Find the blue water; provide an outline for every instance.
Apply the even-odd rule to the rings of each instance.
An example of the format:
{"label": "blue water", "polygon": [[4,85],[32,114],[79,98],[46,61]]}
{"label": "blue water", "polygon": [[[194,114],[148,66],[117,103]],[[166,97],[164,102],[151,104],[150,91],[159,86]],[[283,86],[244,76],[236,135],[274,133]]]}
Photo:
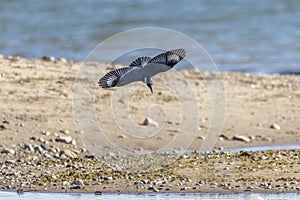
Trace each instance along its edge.
{"label": "blue water", "polygon": [[276,150],[285,150],[300,149],[300,144],[283,144],[281,145],[276,145],[258,146],[253,146],[243,147],[233,148],[225,149],[225,151],[233,152],[246,151],[259,151]]}
{"label": "blue water", "polygon": [[72,193],[26,193],[22,195],[18,195],[17,193],[11,192],[0,192],[0,199],[7,200],[13,200],[17,199],[22,200],[29,200],[33,199],[38,200],[45,200],[49,199],[54,200],[59,200],[63,199],[68,200],[87,200],[91,199],[100,200],[116,200],[114,199],[123,200],[157,200],[161,199],[168,200],[191,200],[189,199],[198,200],[244,200],[275,200],[300,199],[300,193],[277,193],[279,194],[273,193],[270,194],[266,193],[260,193],[228,194],[217,194],[211,193],[177,194],[147,194],[143,195],[127,194],[110,194],[96,195],[92,194]]}
{"label": "blue water", "polygon": [[[130,29],[150,26],[170,28],[184,33],[198,41],[208,52],[222,71],[243,71],[261,73],[300,73],[300,1],[296,0],[285,1],[281,0],[256,0],[246,1],[242,0],[224,1],[208,0],[188,1],[175,0],[171,1],[163,0],[118,0],[114,1],[106,0],[99,1],[93,0],[82,1],[78,0],[61,0],[57,2],[43,0],[39,1],[33,0],[20,1],[16,0],[0,0],[0,54],[11,55],[17,55],[32,58],[40,57],[45,55],[57,57],[63,57],[74,60],[83,60],[98,43],[114,34]],[[135,41],[120,41],[120,45],[125,45]],[[161,42],[159,37],[156,42]],[[114,48],[107,51],[114,51]]]}

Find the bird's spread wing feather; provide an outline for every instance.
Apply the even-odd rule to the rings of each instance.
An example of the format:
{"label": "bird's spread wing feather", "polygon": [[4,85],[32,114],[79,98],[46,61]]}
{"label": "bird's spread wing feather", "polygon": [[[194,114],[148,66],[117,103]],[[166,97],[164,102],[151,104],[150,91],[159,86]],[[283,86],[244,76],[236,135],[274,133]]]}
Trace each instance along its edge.
{"label": "bird's spread wing feather", "polygon": [[124,67],[126,68],[122,68],[111,71],[101,78],[98,82],[99,85],[103,87],[101,88],[106,88],[115,87],[120,79],[120,78],[133,69],[132,67]]}
{"label": "bird's spread wing feather", "polygon": [[152,77],[153,76],[158,73],[167,71],[168,70],[172,68],[185,57],[186,53],[187,52],[183,49],[174,49],[158,55],[148,61],[147,68],[148,73],[150,73]]}
{"label": "bird's spread wing feather", "polygon": [[172,67],[184,58],[186,54],[186,51],[183,49],[174,49],[158,55],[153,58],[147,62],[150,63],[156,63],[168,65],[170,67]]}
{"label": "bird's spread wing feather", "polygon": [[150,59],[151,61],[151,57],[139,57],[133,61],[132,62],[129,66],[132,67],[141,67],[147,64]]}
{"label": "bird's spread wing feather", "polygon": [[104,88],[108,88],[112,87],[125,85],[137,81],[143,81],[145,77],[151,77],[158,73],[167,71],[172,68],[185,57],[186,53],[185,49],[174,49],[158,55],[153,58],[147,57],[140,57],[135,60],[127,67],[114,70],[109,72],[98,81],[98,84]]}

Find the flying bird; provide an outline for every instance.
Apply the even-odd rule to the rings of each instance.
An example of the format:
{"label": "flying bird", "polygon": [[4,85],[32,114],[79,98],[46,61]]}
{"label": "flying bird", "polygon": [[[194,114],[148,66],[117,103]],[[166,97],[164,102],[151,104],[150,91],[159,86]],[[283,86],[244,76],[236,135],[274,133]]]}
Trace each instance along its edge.
{"label": "flying bird", "polygon": [[180,48],[181,49],[174,49],[158,55],[152,58],[147,56],[143,57],[139,57],[130,63],[129,67],[120,68],[109,72],[101,78],[98,82],[99,86],[103,88],[107,88],[123,86],[133,82],[141,81],[145,83],[153,94],[152,85],[152,77],[158,73],[165,72],[171,69],[186,56],[186,52],[184,49]]}

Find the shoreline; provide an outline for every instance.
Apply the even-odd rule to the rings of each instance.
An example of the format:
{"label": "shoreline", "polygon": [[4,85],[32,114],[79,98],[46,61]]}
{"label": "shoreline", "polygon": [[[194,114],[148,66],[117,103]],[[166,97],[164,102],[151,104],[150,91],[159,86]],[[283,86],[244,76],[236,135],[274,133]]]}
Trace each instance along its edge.
{"label": "shoreline", "polygon": [[[125,172],[126,165],[114,161],[120,159],[118,154],[109,150],[106,160],[95,160],[93,153],[86,149],[87,141],[83,141],[75,125],[72,110],[73,86],[82,63],[64,60],[15,58],[0,57],[0,80],[2,85],[0,102],[0,165],[2,170],[0,187],[1,191],[22,189],[24,192],[32,190],[52,192],[115,192],[152,193],[157,192],[178,193],[219,192],[223,193],[252,192],[298,192],[300,188],[300,181],[295,174],[300,173],[299,164],[300,150],[274,150],[259,152],[244,152],[219,153],[215,152],[205,155],[191,153],[177,154],[161,171],[162,176],[154,171],[144,174]],[[221,75],[225,90],[226,109],[224,126],[215,146],[218,151],[228,148],[288,144],[300,144],[300,76],[292,75],[268,75],[233,72],[222,72]],[[177,98],[162,85],[163,76],[180,82],[178,74],[188,82],[195,94],[200,115],[199,125],[194,138],[188,149],[192,151],[200,149],[204,141],[212,119],[210,94],[206,82],[215,79],[215,73],[204,72],[200,74],[192,70],[181,70],[177,72],[171,71],[156,77],[154,88],[155,93],[151,96],[142,84],[137,83],[138,89],[131,99],[129,111],[133,121],[138,124],[147,116],[148,110],[154,103],[163,106],[167,123],[158,118],[154,118],[163,128],[160,134],[148,139],[144,142],[118,130],[118,125],[113,125],[114,119],[111,112],[105,105],[110,105],[112,94],[117,89],[107,90],[96,88],[95,97],[95,106],[98,119],[110,140],[120,148],[134,152],[158,149],[176,137],[180,129],[180,119]],[[151,165],[151,155],[137,158],[132,157],[131,166],[141,167]],[[168,161],[166,156],[154,155],[159,157],[156,164],[161,167],[160,159]],[[116,165],[115,170],[106,166],[104,162]],[[105,64],[97,63],[95,67],[103,67]],[[82,110],[87,110],[87,105],[83,105]],[[94,138],[96,143],[102,138]],[[154,130],[158,127],[148,127]],[[247,175],[249,179],[242,179]],[[191,163],[196,163],[194,167]]]}

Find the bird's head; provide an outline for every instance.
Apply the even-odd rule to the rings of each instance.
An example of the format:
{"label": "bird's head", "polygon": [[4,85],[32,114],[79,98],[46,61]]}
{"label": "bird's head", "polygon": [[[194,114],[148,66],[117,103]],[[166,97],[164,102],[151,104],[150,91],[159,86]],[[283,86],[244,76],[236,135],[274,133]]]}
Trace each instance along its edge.
{"label": "bird's head", "polygon": [[147,85],[153,94],[152,86],[152,83],[147,83]]}
{"label": "bird's head", "polygon": [[152,86],[152,82],[151,77],[146,77],[145,76],[144,81],[151,91],[153,94]]}

